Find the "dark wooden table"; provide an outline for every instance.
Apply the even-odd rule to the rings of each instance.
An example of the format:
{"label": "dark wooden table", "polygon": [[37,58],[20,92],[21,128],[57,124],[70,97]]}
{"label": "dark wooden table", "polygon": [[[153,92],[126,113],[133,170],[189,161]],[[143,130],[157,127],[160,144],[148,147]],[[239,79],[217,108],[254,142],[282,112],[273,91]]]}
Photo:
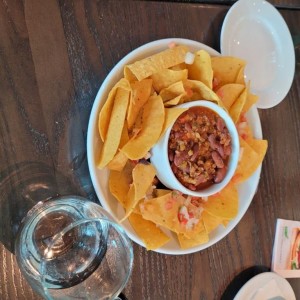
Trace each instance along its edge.
{"label": "dark wooden table", "polygon": [[[75,193],[97,201],[89,176],[86,157],[86,138],[89,115],[96,94],[104,78],[116,63],[131,50],[147,42],[166,37],[181,37],[199,41],[219,50],[219,40],[222,23],[231,1],[220,1],[216,4],[179,2],[121,1],[8,0],[0,2],[0,242],[0,299],[38,299],[20,273],[13,254],[13,243],[18,225],[25,211],[31,207],[37,197],[41,199],[57,193],[62,194]],[[247,275],[270,268],[276,218],[300,220],[300,184],[300,100],[300,66],[297,65],[293,85],[285,100],[272,109],[259,111],[265,138],[269,140],[269,148],[263,166],[259,188],[247,212],[238,225],[227,237],[208,249],[198,253],[182,256],[169,256],[147,251],[138,245],[134,245],[135,262],[132,275],[124,291],[128,299],[230,299],[232,295],[225,292],[230,283],[243,271],[252,267],[258,268]],[[278,6],[293,35],[300,35],[300,12],[297,8],[297,1],[272,1]],[[289,280],[297,296],[300,300],[300,279]],[[246,278],[241,276],[238,285]],[[42,194],[35,194],[42,189]]]}

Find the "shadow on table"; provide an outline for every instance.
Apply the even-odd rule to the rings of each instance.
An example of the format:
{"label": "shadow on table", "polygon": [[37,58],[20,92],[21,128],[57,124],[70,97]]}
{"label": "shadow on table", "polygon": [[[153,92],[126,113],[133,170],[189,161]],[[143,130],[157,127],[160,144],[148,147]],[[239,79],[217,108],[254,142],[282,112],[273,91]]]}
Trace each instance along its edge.
{"label": "shadow on table", "polygon": [[270,269],[264,266],[254,266],[244,270],[244,271],[238,274],[228,286],[223,294],[220,299],[223,300],[232,300],[245,283],[255,276],[261,273],[270,271]]}
{"label": "shadow on table", "polygon": [[38,162],[24,162],[11,166],[5,170],[0,172],[0,241],[10,252],[14,253],[14,242],[19,226],[29,210],[37,203],[61,195],[76,194],[80,195],[80,194],[76,187],[64,176],[54,170],[46,164]]}

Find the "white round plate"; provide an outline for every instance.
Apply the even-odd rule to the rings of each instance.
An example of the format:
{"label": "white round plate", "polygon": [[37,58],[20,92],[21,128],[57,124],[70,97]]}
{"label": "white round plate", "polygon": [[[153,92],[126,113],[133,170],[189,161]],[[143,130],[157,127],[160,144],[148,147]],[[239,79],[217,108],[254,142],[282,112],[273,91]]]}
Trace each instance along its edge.
{"label": "white round plate", "polygon": [[246,80],[251,80],[251,89],[253,93],[258,95],[259,99],[257,105],[258,108],[270,108],[280,103],[286,96],[291,86],[294,77],[295,69],[295,55],[294,48],[290,32],[284,20],[276,8],[266,1],[262,0],[239,0],[231,7],[226,16],[222,27],[221,36],[221,51],[222,55],[236,56],[246,60],[247,64],[245,70],[245,74]]}
{"label": "white round plate", "polygon": [[[265,272],[255,276],[251,279],[240,289],[238,293],[233,300],[250,300],[257,299],[258,295],[259,289],[266,287],[266,291],[267,295],[263,294],[268,298],[263,299],[278,299],[296,300],[294,292],[291,286],[288,281],[275,273],[271,272]],[[276,298],[276,291],[268,289],[267,285],[270,281],[274,280],[281,294],[281,299],[280,297]]]}
{"label": "white round plate", "polygon": [[[96,165],[96,158],[102,143],[98,131],[98,117],[100,110],[107,98],[109,92],[113,86],[119,79],[123,77],[123,69],[125,65],[163,50],[167,49],[170,42],[186,45],[193,51],[203,49],[215,57],[220,55],[217,51],[201,43],[192,40],[171,38],[173,39],[164,39],[151,42],[140,47],[131,52],[122,59],[110,72],[102,84],[98,92],[93,105],[88,126],[87,145],[87,151],[88,163],[91,179],[97,195],[103,207],[110,212],[116,220],[120,220],[124,215],[124,211],[117,201],[111,194],[108,187],[108,178],[109,172],[107,169],[99,170]],[[209,242],[189,249],[181,249],[175,237],[169,231],[165,232],[171,237],[171,241],[155,251],[161,253],[178,255],[196,252],[204,249],[214,244],[223,238],[237,225],[249,206],[256,191],[260,177],[261,167],[259,167],[249,180],[239,186],[239,208],[237,216],[226,227],[220,226],[210,234],[210,238]],[[255,137],[262,138],[262,133],[260,119],[256,108],[252,107],[249,111],[247,116]],[[144,247],[142,240],[138,237],[128,221],[123,221],[122,225],[129,237],[135,242]]]}

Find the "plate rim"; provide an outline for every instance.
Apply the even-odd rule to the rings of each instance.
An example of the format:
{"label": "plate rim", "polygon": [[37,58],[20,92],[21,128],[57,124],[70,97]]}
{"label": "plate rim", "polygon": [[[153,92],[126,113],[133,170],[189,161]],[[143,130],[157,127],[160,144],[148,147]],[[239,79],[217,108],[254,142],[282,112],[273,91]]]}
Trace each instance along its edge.
{"label": "plate rim", "polygon": [[[251,289],[251,286],[256,285],[259,289],[261,286],[260,287],[258,283],[255,282],[263,282],[264,279],[269,278],[269,280],[274,279],[275,279],[276,282],[280,281],[285,287],[284,291],[290,294],[288,296],[292,296],[295,298],[288,298],[286,299],[292,300],[296,300],[295,294],[291,286],[287,280],[276,273],[274,272],[264,272],[259,274],[258,274],[253,277],[244,284],[240,289],[236,295],[233,300],[244,300],[249,298],[245,298],[247,291],[247,290]],[[285,297],[288,295],[284,295]]]}
{"label": "plate rim", "polygon": [[[257,108],[264,109],[272,108],[280,103],[284,100],[291,88],[294,79],[296,66],[295,59],[295,54],[294,47],[291,34],[289,29],[283,17],[280,13],[272,4],[265,0],[239,0],[231,6],[226,15],[223,22],[222,29],[221,27],[220,43],[221,55],[233,55],[228,48],[230,44],[230,40],[226,39],[226,37],[230,36],[228,32],[234,28],[231,24],[237,24],[238,20],[233,16],[235,13],[246,5],[248,6],[253,3],[258,3],[264,6],[264,10],[260,11],[266,15],[266,11],[271,12],[273,17],[277,20],[272,21],[284,31],[284,35],[288,40],[289,42],[285,44],[285,50],[287,47],[289,53],[288,58],[288,68],[291,67],[293,68],[288,70],[288,76],[285,76],[285,80],[287,80],[286,86],[286,90],[280,93],[280,97],[276,101],[272,101],[272,103],[265,104],[263,99],[256,104]],[[239,19],[240,20],[246,17],[240,14]],[[248,12],[250,16],[254,11]],[[260,96],[258,91],[256,94]]]}
{"label": "plate rim", "polygon": [[[204,49],[213,54],[212,55],[220,56],[220,53],[214,49],[200,42],[188,39],[176,38],[167,38],[153,41],[143,45],[130,52],[119,61],[109,73],[101,84],[94,101],[90,115],[88,126],[87,139],[87,154],[88,166],[92,183],[99,201],[102,206],[110,213],[117,222],[116,214],[108,204],[104,193],[101,189],[98,181],[97,168],[95,162],[95,153],[93,145],[95,127],[98,128],[98,113],[106,100],[101,100],[101,93],[104,99],[107,95],[103,94],[104,90],[109,90],[108,83],[111,87],[116,82],[116,73],[124,64],[129,62],[135,54],[146,49],[153,54],[157,51],[167,47],[170,42],[174,42],[180,44],[189,45],[197,49]],[[244,207],[243,211],[239,211],[238,215],[232,220],[218,237],[211,239],[206,243],[198,246],[187,249],[181,249],[178,244],[178,249],[169,250],[168,248],[162,247],[152,251],[159,253],[173,255],[183,255],[201,251],[215,244],[225,237],[234,229],[245,214],[252,201],[258,187],[262,165],[260,165],[253,175],[246,182],[252,181],[252,186],[254,186],[249,195],[249,199]],[[256,124],[256,133],[253,134],[258,138],[262,138],[262,131],[261,124],[257,108],[254,105],[249,112]],[[121,224],[124,229],[131,240],[145,248],[145,246],[141,239],[134,232],[130,232],[123,224]],[[148,54],[142,54],[141,58]],[[112,84],[112,81],[115,76],[115,80]],[[148,50],[150,46],[151,51]],[[130,224],[128,226],[132,228]]]}

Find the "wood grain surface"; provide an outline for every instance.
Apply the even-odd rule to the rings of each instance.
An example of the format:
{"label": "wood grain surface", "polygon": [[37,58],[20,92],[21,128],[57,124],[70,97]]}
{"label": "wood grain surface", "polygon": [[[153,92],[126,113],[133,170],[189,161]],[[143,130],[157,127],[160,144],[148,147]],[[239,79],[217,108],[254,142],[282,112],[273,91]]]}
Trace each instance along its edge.
{"label": "wood grain surface", "polygon": [[[86,156],[86,138],[89,115],[97,92],[104,78],[117,62],[133,49],[147,42],[168,37],[181,37],[199,41],[219,50],[219,41],[222,23],[229,5],[177,2],[126,1],[8,0],[1,0],[0,5],[0,242],[0,299],[6,300],[21,299],[40,299],[31,289],[20,273],[13,254],[15,237],[18,226],[27,210],[35,204],[36,190],[43,190],[38,199],[45,199],[56,194],[79,194],[97,202],[88,172]],[[264,136],[269,142],[269,148],[263,166],[259,188],[246,214],[231,233],[215,245],[198,253],[181,256],[171,256],[150,252],[135,244],[134,249],[135,258],[133,272],[124,292],[128,299],[208,299],[231,299],[223,294],[231,282],[243,271],[253,266],[270,268],[276,218],[300,220],[299,192],[300,166],[300,66],[298,62],[292,88],[284,101],[274,108],[259,111]],[[296,9],[297,3],[289,0],[290,7],[280,10],[293,36],[300,35],[300,11]],[[300,300],[300,279],[290,280],[296,295]],[[279,6],[287,2],[274,0],[273,3]]]}
{"label": "wood grain surface", "polygon": [[[212,4],[231,5],[238,1],[236,0],[165,0],[163,1],[170,2],[179,2],[183,3]],[[300,9],[300,4],[298,0],[269,0],[267,1],[275,6],[275,7],[285,9],[294,9],[296,10]],[[161,0],[150,0],[153,1],[161,2]],[[149,0],[139,0],[142,1],[151,1]]]}

